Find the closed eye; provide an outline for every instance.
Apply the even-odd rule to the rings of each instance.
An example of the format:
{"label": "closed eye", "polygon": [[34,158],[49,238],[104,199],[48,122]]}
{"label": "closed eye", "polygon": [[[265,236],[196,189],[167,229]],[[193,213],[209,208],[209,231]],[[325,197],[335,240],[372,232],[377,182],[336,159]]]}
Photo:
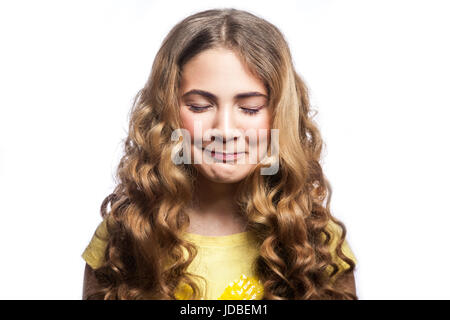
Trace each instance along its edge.
{"label": "closed eye", "polygon": [[189,106],[189,110],[191,110],[191,111],[199,113],[204,111],[210,107],[212,107],[211,105],[205,106],[188,105],[186,106]]}
{"label": "closed eye", "polygon": [[[189,104],[188,103],[189,110],[193,111],[194,112],[199,113],[203,112],[213,106],[211,105],[204,106],[200,106]],[[240,107],[240,108],[245,114],[250,115],[255,115],[258,113],[262,106],[260,106],[256,108],[248,108]]]}
{"label": "closed eye", "polygon": [[258,113],[259,111],[259,107],[258,109],[246,108],[241,107],[241,108],[243,111],[245,113],[249,115],[254,115]]}

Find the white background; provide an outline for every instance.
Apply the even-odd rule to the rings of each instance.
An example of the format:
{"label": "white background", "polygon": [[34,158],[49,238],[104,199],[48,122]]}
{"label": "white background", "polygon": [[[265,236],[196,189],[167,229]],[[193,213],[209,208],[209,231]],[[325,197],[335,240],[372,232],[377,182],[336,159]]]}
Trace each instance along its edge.
{"label": "white background", "polygon": [[290,46],[296,68],[311,90],[312,106],[320,112],[316,118],[326,144],[324,152],[324,171],[333,188],[331,207],[334,214],[347,225],[349,243],[359,261],[356,271],[357,289],[360,299],[450,299],[448,231],[450,209],[447,203],[449,188],[449,123],[450,118],[449,77],[450,73],[449,20],[450,7],[446,1],[239,1],[15,1],[0,1],[0,218],[0,299],[81,299],[84,264],[81,255],[100,220],[100,203],[113,189],[113,174],[122,151],[122,143],[128,128],[128,113],[134,96],[147,80],[154,57],[165,35],[178,21],[197,11],[224,6],[247,10],[272,22],[283,32]]}

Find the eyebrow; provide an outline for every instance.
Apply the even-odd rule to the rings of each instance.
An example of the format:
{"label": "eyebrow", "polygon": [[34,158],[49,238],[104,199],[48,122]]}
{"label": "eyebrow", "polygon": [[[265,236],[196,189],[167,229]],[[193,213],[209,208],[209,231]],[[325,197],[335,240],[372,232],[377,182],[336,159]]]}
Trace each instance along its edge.
{"label": "eyebrow", "polygon": [[[198,89],[193,89],[183,94],[182,98],[184,98],[189,95],[193,94],[197,94],[202,96],[217,103],[218,101],[218,97],[210,92]],[[257,97],[261,96],[267,98],[268,100],[268,96],[259,92],[253,91],[251,92],[246,92],[237,94],[234,96],[234,100],[237,100],[250,97]]]}

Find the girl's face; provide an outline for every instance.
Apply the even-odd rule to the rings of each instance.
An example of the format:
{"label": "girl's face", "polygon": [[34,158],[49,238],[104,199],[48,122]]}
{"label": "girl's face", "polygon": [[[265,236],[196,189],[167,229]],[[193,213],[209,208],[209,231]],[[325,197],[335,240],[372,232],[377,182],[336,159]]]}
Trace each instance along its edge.
{"label": "girl's face", "polygon": [[[268,107],[268,98],[266,89],[262,81],[252,75],[248,69],[244,66],[234,52],[223,48],[206,50],[200,53],[187,62],[183,67],[179,100],[181,120],[184,128],[189,132],[191,139],[191,162],[203,176],[212,181],[226,183],[238,182],[247,176],[249,172],[266,153],[268,143],[270,139],[270,113]],[[198,141],[194,144],[194,133],[198,133]]]}

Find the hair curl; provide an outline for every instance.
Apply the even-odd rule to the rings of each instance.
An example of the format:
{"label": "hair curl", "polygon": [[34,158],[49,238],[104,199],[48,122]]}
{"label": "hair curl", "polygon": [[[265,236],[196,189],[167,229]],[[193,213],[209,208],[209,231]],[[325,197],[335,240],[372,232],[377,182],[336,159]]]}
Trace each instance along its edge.
{"label": "hair curl", "polygon": [[[176,142],[170,140],[172,131],[181,127],[178,108],[178,90],[183,66],[188,60],[204,50],[221,47],[233,50],[259,79],[263,81],[269,93],[269,104],[272,114],[270,127],[279,129],[279,171],[274,175],[259,175],[261,164],[257,164],[239,186],[237,203],[248,220],[248,229],[257,235],[260,247],[256,265],[257,275],[264,285],[264,299],[358,299],[354,294],[334,285],[333,276],[342,276],[330,253],[330,233],[325,227],[332,221],[342,229],[336,250],[337,255],[351,267],[344,274],[353,272],[355,263],[341,251],[346,233],[345,225],[330,214],[331,188],[319,163],[323,144],[319,131],[312,118],[307,87],[294,69],[288,45],[280,31],[269,22],[246,11],[227,8],[203,11],[189,16],[180,22],[169,32],[155,58],[149,78],[144,87],[136,94],[130,114],[129,131],[124,143],[124,154],[115,173],[116,186],[113,192],[105,198],[101,206],[101,216],[108,219],[107,228],[109,234],[104,265],[94,272],[103,288],[87,298],[116,299],[175,299],[174,290],[181,281],[193,288],[193,299],[200,297],[200,290],[194,278],[198,276],[185,271],[197,254],[197,247],[182,239],[181,233],[189,224],[189,217],[183,210],[191,201],[195,184],[196,172],[193,166],[173,164],[171,154]],[[331,266],[331,275],[324,271]]]}

